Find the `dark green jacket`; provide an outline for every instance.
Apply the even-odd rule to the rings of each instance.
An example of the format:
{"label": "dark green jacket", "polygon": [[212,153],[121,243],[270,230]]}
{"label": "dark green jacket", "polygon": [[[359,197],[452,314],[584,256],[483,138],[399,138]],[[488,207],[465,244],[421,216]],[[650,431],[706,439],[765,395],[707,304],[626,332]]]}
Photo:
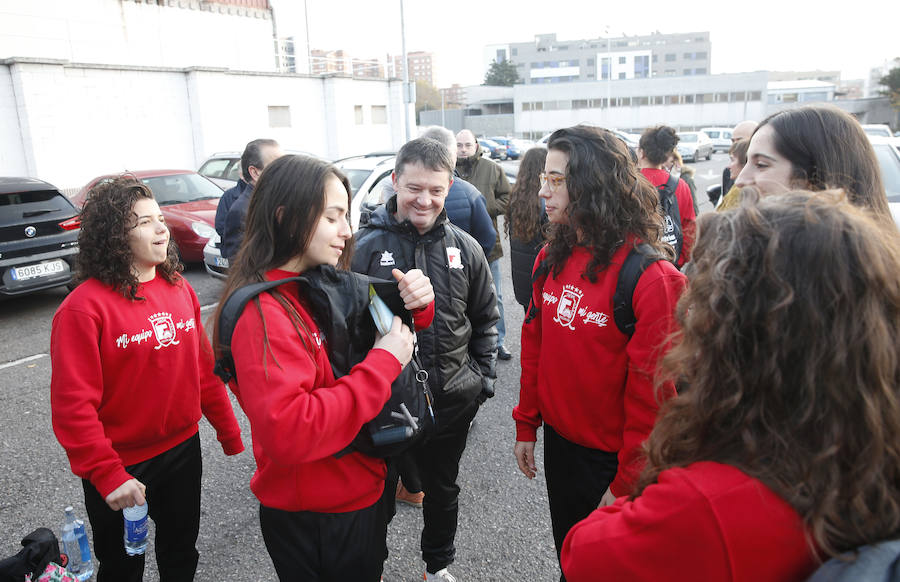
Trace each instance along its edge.
{"label": "dark green jacket", "polygon": [[474,157],[457,160],[456,169],[459,177],[474,185],[485,198],[488,212],[491,217],[497,235],[495,244],[488,258],[489,263],[503,256],[496,216],[506,213],[511,189],[509,182],[501,166],[487,158],[482,158],[482,147],[478,144]]}

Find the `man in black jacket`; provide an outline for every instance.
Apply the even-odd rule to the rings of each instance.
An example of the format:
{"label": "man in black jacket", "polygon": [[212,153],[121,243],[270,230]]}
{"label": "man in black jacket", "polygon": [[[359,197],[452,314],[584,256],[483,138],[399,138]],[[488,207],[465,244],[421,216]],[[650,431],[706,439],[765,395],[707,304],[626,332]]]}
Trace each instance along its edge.
{"label": "man in black jacket", "polygon": [[[398,153],[392,178],[396,194],[374,212],[369,221],[356,235],[353,271],[389,279],[392,269],[420,269],[429,277],[435,293],[435,313],[432,325],[417,334],[419,354],[435,396],[436,431],[426,442],[413,450],[416,464],[420,470],[425,497],[423,507],[424,527],[421,540],[422,555],[426,563],[426,580],[456,581],[446,568],[454,561],[459,489],[456,481],[470,423],[482,402],[493,394],[497,344],[496,323],[499,317],[490,269],[480,245],[468,234],[448,221],[443,206],[452,181],[453,167],[447,147],[434,140],[420,137],[405,144]],[[385,486],[392,500],[397,481],[395,473]]]}

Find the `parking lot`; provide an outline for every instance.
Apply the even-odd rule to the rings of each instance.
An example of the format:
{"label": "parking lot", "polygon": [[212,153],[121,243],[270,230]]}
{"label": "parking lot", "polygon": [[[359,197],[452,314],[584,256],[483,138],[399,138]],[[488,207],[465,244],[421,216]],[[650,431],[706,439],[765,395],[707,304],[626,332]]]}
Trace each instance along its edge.
{"label": "parking lot", "polygon": [[[497,396],[484,405],[477,418],[460,468],[460,520],[457,538],[457,561],[450,570],[462,580],[555,580],[558,575],[542,471],[531,483],[520,474],[513,459],[514,428],[510,413],[518,398],[519,368],[519,334],[524,310],[513,300],[508,259],[502,260],[508,345],[514,360],[498,363]],[[65,455],[52,433],[49,405],[51,366],[48,350],[52,315],[65,296],[65,287],[0,301],[0,404],[0,460],[0,558],[17,553],[20,539],[40,525],[59,531],[65,505],[72,504],[80,516],[85,517],[80,481],[71,474]],[[234,458],[224,456],[207,421],[200,422],[204,461],[203,490],[198,580],[272,580],[276,579],[259,531],[258,504],[248,487],[254,469],[249,427],[245,416],[233,401],[248,450]],[[401,505],[390,529],[388,544],[390,554],[383,577],[387,582],[421,580],[424,567],[418,553],[421,510]],[[204,320],[211,316],[223,283],[207,275],[201,264],[194,264],[185,272],[204,307]],[[714,154],[712,161],[695,164],[700,210],[710,210],[704,187],[719,182],[728,155]],[[158,580],[151,556],[145,580]],[[537,455],[540,465],[542,450],[539,442]],[[140,408],[138,394],[134,406]]]}

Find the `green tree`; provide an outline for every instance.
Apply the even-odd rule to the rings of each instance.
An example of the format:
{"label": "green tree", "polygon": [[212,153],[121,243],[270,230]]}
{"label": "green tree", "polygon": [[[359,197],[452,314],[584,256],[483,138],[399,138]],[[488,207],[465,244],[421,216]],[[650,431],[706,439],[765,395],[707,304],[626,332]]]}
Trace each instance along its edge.
{"label": "green tree", "polygon": [[424,110],[433,110],[441,108],[441,95],[438,89],[426,81],[422,80],[416,80],[416,100],[415,109],[417,121],[419,113]]}
{"label": "green tree", "polygon": [[504,59],[499,62],[495,61],[492,62],[488,71],[485,76],[483,85],[496,86],[512,86],[520,80],[517,71],[516,66],[508,60]]}
{"label": "green tree", "polygon": [[887,88],[883,93],[890,97],[892,105],[895,109],[900,109],[900,65],[890,70],[887,75],[883,76],[880,80],[879,83]]}

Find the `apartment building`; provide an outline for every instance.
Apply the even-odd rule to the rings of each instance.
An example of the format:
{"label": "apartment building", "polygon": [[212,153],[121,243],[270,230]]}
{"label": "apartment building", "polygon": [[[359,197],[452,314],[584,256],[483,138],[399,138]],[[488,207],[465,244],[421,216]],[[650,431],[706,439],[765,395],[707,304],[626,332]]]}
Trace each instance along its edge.
{"label": "apartment building", "polygon": [[695,32],[672,34],[654,33],[647,35],[627,36],[565,41],[556,39],[556,34],[537,34],[533,42],[487,45],[484,50],[484,66],[486,71],[492,61],[508,60],[516,65],[518,73],[524,84],[538,84],[586,81],[641,79],[660,77],[711,75],[711,48],[709,32]]}
{"label": "apartment building", "polygon": [[[435,85],[434,81],[436,65],[436,60],[434,54],[430,52],[420,51],[406,53],[409,66],[409,80],[413,82],[420,80],[425,81],[431,85]],[[402,55],[395,55],[392,60],[393,62],[393,69],[392,76],[398,78],[403,78],[404,71]]]}

